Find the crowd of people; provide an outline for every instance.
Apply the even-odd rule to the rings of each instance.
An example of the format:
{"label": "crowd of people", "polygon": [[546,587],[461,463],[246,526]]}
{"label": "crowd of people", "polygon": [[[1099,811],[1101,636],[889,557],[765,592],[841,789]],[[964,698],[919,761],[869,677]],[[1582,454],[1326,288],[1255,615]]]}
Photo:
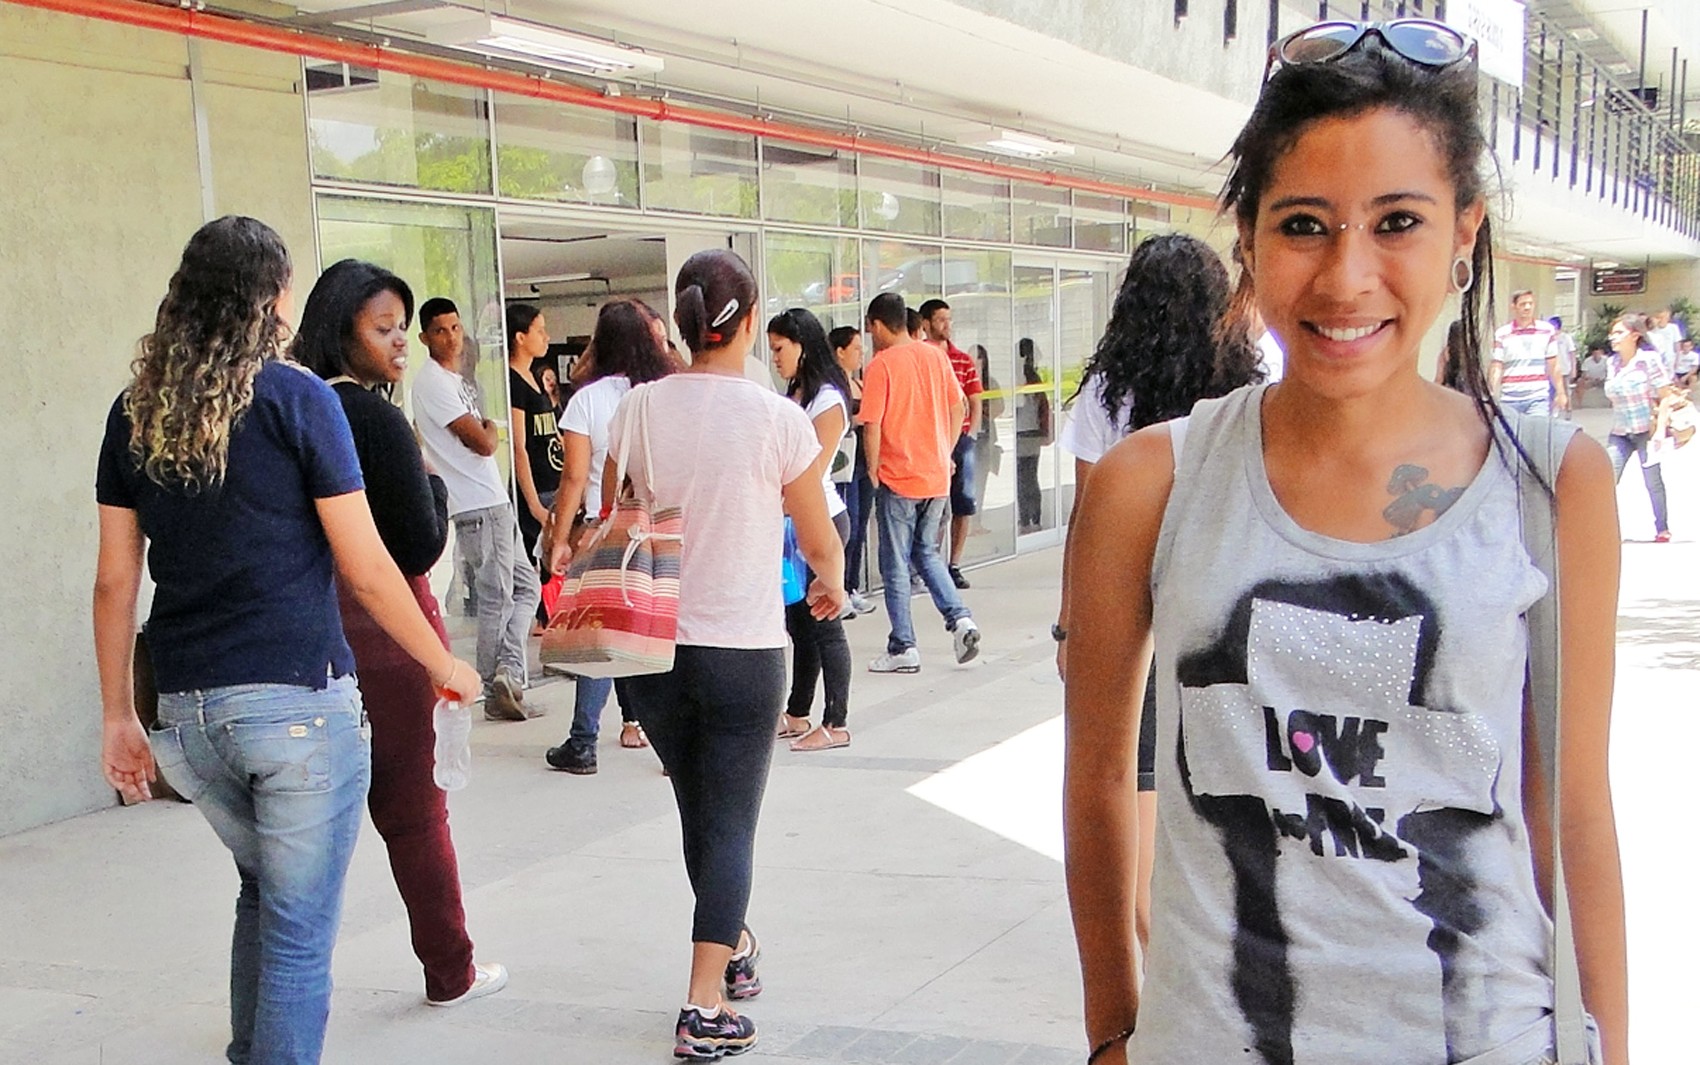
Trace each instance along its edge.
{"label": "crowd of people", "polygon": [[[1546,1061],[1556,1038],[1550,899],[1563,865],[1594,1065],[1627,1060],[1623,899],[1607,772],[1618,542],[1612,488],[1632,453],[1641,461],[1660,539],[1669,539],[1656,453],[1696,367],[1669,315],[1614,320],[1599,382],[1613,408],[1607,447],[1554,427],[1562,459],[1544,476],[1525,442],[1594,370],[1520,291],[1509,324],[1487,335],[1494,261],[1471,47],[1455,30],[1410,19],[1390,26],[1327,22],[1279,41],[1254,112],[1235,144],[1224,203],[1238,231],[1238,285],[1211,247],[1187,235],[1157,235],[1138,244],[1060,433],[1077,482],[1053,635],[1065,691],[1065,872],[1082,966],[1089,1062]],[[756,1024],[732,1006],[761,993],[761,943],[747,923],[757,825],[776,740],[804,753],[847,747],[853,668],[843,623],[873,610],[858,583],[872,520],[889,635],[870,672],[919,672],[913,582],[933,600],[961,665],[982,649],[960,561],[983,494],[992,409],[985,354],[956,348],[949,304],[880,293],[857,329],[794,307],[759,323],[756,277],[731,251],[697,252],[673,279],[679,355],[659,314],[633,298],[602,305],[586,352],[569,368],[551,363],[545,314],[523,303],[506,308],[513,494],[494,459],[502,436],[461,367],[465,340],[455,305],[373,264],[345,259],[317,278],[293,332],[289,252],[264,223],[233,215],[193,235],[109,416],[99,456],[95,622],[107,779],[133,801],[159,776],[197,805],[236,863],[240,885],[231,957],[230,1062],[300,1065],[321,1058],[343,884],[364,804],[385,843],[431,1006],[454,1006],[503,989],[508,970],[474,958],[443,793],[432,780],[432,707],[441,697],[514,721],[534,715],[526,653],[545,583],[584,550],[622,491],[682,515],[676,654],[670,670],[615,680],[577,677],[572,727],[546,764],[594,774],[602,710],[617,699],[623,747],[654,749],[674,791],[694,907],[686,997],[673,1032],[677,1058],[708,1061],[755,1046]],[[1563,605],[1559,792],[1549,793],[1524,733],[1530,608],[1551,591]],[[476,664],[454,657],[428,579],[452,532],[477,594]],[[159,721],[144,730],[134,706],[135,613],[144,560],[158,588],[144,633],[159,688]],[[1553,512],[1562,585],[1552,591],[1519,531],[1528,491]],[[1017,406],[1017,499],[1028,522],[1021,435],[1050,442],[1052,411]],[[1419,345],[1455,300],[1439,384],[1418,373]],[[806,565],[801,599],[785,604],[779,563],[791,534]],[[411,379],[411,424],[399,404],[413,328],[431,357]],[[750,368],[763,335],[780,390]]]}
{"label": "crowd of people", "polygon": [[[873,608],[845,587],[877,513],[891,637],[873,672],[920,669],[908,599],[912,571],[932,590],[961,664],[978,655],[980,634],[958,592],[968,581],[939,555],[950,548],[945,516],[973,514],[971,452],[978,426],[967,397],[980,391],[976,365],[950,344],[949,306],[932,301],[933,343],[916,338],[902,297],[886,293],[869,305],[865,330],[828,330],[801,307],[766,322],[766,341],[784,393],[749,368],[758,334],[756,280],[740,257],[720,250],[693,255],[675,279],[676,324],[691,357],[676,355],[661,317],[637,299],[612,300],[600,309],[589,348],[570,370],[551,364],[545,314],[520,302],[506,308],[513,494],[496,460],[502,434],[463,368],[465,337],[453,300],[435,295],[418,305],[407,281],[372,263],[344,259],[318,277],[292,332],[293,265],[280,239],[263,222],[230,215],[193,235],[108,420],[96,484],[101,528],[95,611],[108,780],[134,802],[160,777],[200,809],[234,859],[241,884],[232,953],[230,1062],[316,1063],[322,1051],[343,882],[365,804],[387,848],[431,1006],[451,1007],[503,989],[506,967],[474,960],[444,793],[433,778],[436,703],[481,703],[493,721],[534,717],[527,652],[547,577],[560,573],[608,514],[618,488],[610,456],[632,434],[631,491],[684,513],[676,660],[668,672],[619,680],[577,677],[572,729],[545,761],[572,774],[595,773],[601,713],[613,694],[622,709],[622,747],[654,747],[675,793],[696,907],[687,998],[675,1031],[679,1058],[714,1059],[753,1046],[756,1027],[727,1004],[760,993],[759,943],[745,923],[758,815],[776,737],[800,752],[847,747],[852,665],[842,623]],[[454,658],[429,577],[452,532],[477,605],[476,666]],[[143,636],[159,692],[158,720],[144,730],[134,702],[135,617],[144,561],[158,588]],[[782,520],[790,524],[807,567],[807,596],[787,607],[780,596]],[[413,328],[430,356],[411,380],[411,424],[399,404]],[[812,724],[817,685],[825,687],[822,721]],[[864,335],[879,355],[861,366]]]}

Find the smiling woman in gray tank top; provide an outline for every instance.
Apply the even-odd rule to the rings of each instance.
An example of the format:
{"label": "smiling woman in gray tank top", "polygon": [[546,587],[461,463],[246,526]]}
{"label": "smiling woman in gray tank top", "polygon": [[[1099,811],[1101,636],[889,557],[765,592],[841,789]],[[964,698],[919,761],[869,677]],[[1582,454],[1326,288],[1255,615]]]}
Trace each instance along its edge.
{"label": "smiling woman in gray tank top", "polygon": [[[1244,268],[1240,284],[1287,349],[1286,379],[1200,403],[1186,422],[1142,429],[1104,455],[1081,502],[1070,551],[1065,810],[1068,886],[1083,967],[1087,1037],[1096,1063],[1299,1065],[1519,1065],[1547,1060],[1554,1036],[1549,920],[1543,905],[1545,821],[1524,807],[1540,766],[1525,756],[1526,611],[1548,587],[1520,540],[1518,474],[1525,459],[1487,389],[1480,352],[1492,270],[1473,43],[1440,24],[1409,20],[1384,26],[1326,22],[1278,43],[1259,102],[1236,144],[1223,203],[1235,213]],[[1576,434],[1548,491],[1556,498],[1563,626],[1562,845],[1586,1005],[1597,1020],[1596,1062],[1628,1061],[1623,899],[1607,772],[1618,544],[1610,464],[1600,446]],[[1149,953],[1138,957],[1132,888],[1138,833],[1132,787],[1146,649],[1154,643],[1158,716],[1156,856]],[[1461,394],[1424,380],[1419,347],[1453,295],[1462,299]]]}

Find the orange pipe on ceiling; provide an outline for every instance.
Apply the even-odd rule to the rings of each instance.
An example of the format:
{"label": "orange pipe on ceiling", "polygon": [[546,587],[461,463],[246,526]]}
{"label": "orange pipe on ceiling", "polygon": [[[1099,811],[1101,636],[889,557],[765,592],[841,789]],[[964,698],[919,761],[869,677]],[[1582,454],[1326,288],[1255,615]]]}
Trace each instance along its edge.
{"label": "orange pipe on ceiling", "polygon": [[649,119],[764,137],[826,149],[850,152],[1000,178],[1179,207],[1216,210],[1216,202],[1207,197],[1162,191],[987,161],[781,121],[674,105],[664,100],[605,95],[594,90],[536,75],[499,70],[281,27],[246,22],[227,16],[137,0],[4,0],[23,6],[308,58],[333,60],[417,77]]}

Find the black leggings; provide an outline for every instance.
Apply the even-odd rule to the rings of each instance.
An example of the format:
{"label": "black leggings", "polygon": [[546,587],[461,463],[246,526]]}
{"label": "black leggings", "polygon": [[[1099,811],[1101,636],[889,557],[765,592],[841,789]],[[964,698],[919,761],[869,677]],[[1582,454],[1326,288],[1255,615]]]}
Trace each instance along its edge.
{"label": "black leggings", "polygon": [[774,746],[773,739],[784,694],[785,668],[783,649],[732,649],[682,645],[677,648],[674,668],[666,674],[631,677],[624,682],[625,693],[669,776],[680,815],[685,866],[696,898],[691,941],[718,943],[736,949],[750,898],[755,833]]}
{"label": "black leggings", "polygon": [[[817,680],[825,675],[825,705],[822,722],[828,727],[841,728],[846,725],[851,671],[851,655],[841,619],[819,620],[813,617],[806,600],[786,606],[786,627],[793,644],[792,684],[786,710],[791,717],[810,717]],[[846,511],[833,519],[842,540],[848,540],[851,525]],[[805,586],[814,579],[811,571],[805,573]]]}

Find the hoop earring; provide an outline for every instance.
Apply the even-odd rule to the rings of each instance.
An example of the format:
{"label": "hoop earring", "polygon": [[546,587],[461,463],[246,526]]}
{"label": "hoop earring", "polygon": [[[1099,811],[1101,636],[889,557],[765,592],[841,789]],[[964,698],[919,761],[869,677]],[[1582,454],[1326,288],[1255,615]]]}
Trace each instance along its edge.
{"label": "hoop earring", "polygon": [[1467,292],[1473,287],[1475,279],[1473,264],[1463,256],[1459,256],[1453,260],[1451,267],[1451,282],[1454,293],[1462,295]]}

